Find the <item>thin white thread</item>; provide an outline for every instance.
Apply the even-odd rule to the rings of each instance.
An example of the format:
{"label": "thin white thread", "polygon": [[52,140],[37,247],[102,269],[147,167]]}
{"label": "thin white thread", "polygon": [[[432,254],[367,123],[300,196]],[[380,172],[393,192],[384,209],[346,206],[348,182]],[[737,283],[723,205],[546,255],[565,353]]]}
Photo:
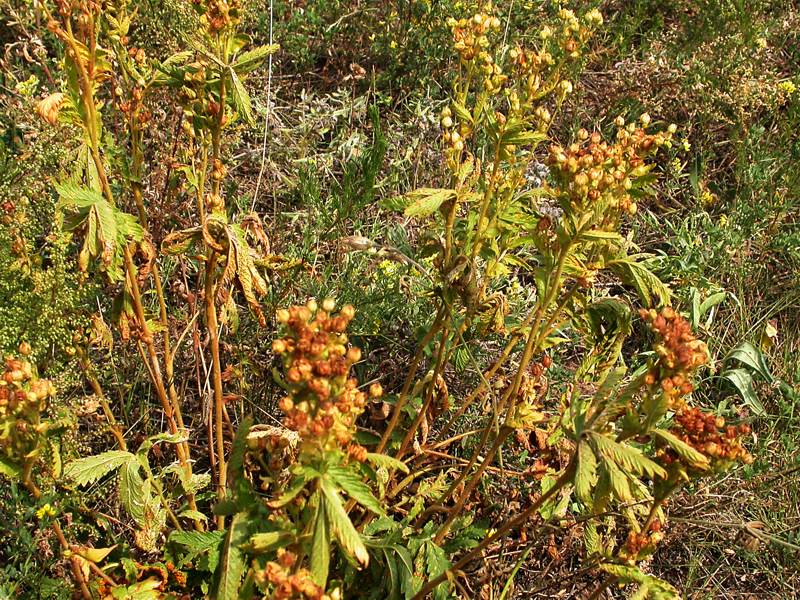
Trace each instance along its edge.
{"label": "thin white thread", "polygon": [[[267,103],[262,144],[261,163],[255,191],[252,200],[250,211],[254,211],[256,201],[258,197],[261,182],[265,168],[265,164],[268,157],[268,137],[271,109],[271,85],[273,65],[271,52],[268,59]],[[273,0],[270,0],[269,7],[269,45],[272,46],[273,42]],[[277,210],[277,205],[275,201],[273,208],[273,218]]]}

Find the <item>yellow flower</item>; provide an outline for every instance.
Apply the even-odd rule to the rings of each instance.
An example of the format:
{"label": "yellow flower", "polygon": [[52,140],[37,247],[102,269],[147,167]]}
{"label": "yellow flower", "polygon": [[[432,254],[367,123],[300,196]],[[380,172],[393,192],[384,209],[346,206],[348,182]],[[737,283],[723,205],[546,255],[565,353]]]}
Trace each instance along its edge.
{"label": "yellow flower", "polygon": [[792,81],[788,80],[779,83],[778,88],[788,96],[790,96],[794,94],[796,90],[796,87]]}
{"label": "yellow flower", "polygon": [[728,223],[728,219],[726,215],[722,214],[719,218],[719,225],[722,227],[726,227]]}
{"label": "yellow flower", "polygon": [[397,42],[394,40],[393,39],[390,43],[390,48],[392,49],[396,49],[397,47]]}
{"label": "yellow flower", "polygon": [[42,507],[38,509],[35,513],[38,519],[42,520],[45,516],[52,517],[56,515],[56,513],[54,509],[49,503],[45,503]]}

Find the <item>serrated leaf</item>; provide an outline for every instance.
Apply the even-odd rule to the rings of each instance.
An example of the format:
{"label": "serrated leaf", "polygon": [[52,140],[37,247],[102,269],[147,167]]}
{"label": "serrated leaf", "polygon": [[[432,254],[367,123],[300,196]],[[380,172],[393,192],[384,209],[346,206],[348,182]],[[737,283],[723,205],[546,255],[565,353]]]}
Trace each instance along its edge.
{"label": "serrated leaf", "polygon": [[220,547],[222,541],[225,535],[224,531],[207,531],[203,532],[186,530],[188,531],[175,531],[170,534],[169,541],[185,547],[187,552],[178,565],[179,567],[194,560],[198,556],[202,554],[208,553],[208,567],[211,572],[215,572],[218,562]]}
{"label": "serrated leaf", "polygon": [[378,453],[367,453],[366,458],[367,461],[379,467],[385,468],[388,470],[399,470],[405,474],[409,474],[409,469],[405,463],[389,455]]}
{"label": "serrated leaf", "polygon": [[269,56],[280,50],[279,44],[269,44],[255,47],[238,55],[233,65],[233,69],[240,74],[248,73],[260,67],[264,60]]}
{"label": "serrated leaf", "polygon": [[120,450],[113,450],[97,455],[91,456],[73,461],[67,464],[64,470],[64,476],[73,481],[79,486],[91,484],[95,482],[110,472],[116,469],[130,460],[135,456],[129,452]]}
{"label": "serrated leaf", "polygon": [[591,501],[591,491],[597,481],[597,461],[592,448],[587,444],[582,441],[579,445],[577,457],[578,462],[576,470],[574,483],[577,497],[582,502],[588,506]]}
{"label": "serrated leaf", "polygon": [[330,557],[331,553],[330,548],[330,526],[327,515],[325,502],[322,499],[321,491],[317,496],[317,511],[312,534],[310,555],[309,557],[311,574],[317,584],[324,588],[326,585],[329,571]]}
{"label": "serrated leaf", "polygon": [[686,460],[694,466],[698,468],[704,469],[709,467],[709,459],[704,455],[682,440],[670,432],[662,429],[654,429],[650,432],[663,441],[677,453],[678,455]]}
{"label": "serrated leaf", "polygon": [[245,121],[249,125],[253,125],[254,121],[252,113],[252,107],[250,97],[246,89],[242,83],[239,77],[234,69],[230,69],[230,77],[232,85],[231,94],[234,106],[237,112]]}
{"label": "serrated leaf", "polygon": [[638,448],[625,444],[619,443],[601,434],[590,432],[589,437],[597,452],[609,460],[614,462],[628,472],[633,473],[639,476],[645,473],[652,477],[656,476],[666,478],[667,474],[665,469],[644,455]]}
{"label": "serrated leaf", "polygon": [[217,568],[214,598],[218,600],[238,600],[239,584],[246,568],[245,555],[241,547],[247,542],[248,537],[247,530],[247,514],[238,513],[233,516],[223,541],[219,564]]}
{"label": "serrated leaf", "polygon": [[369,560],[369,555],[360,535],[353,525],[343,506],[337,491],[331,481],[322,478],[320,488],[322,492],[320,505],[325,507],[325,512],[330,528],[343,550],[357,561],[363,567],[367,567]]}
{"label": "serrated leaf", "polygon": [[119,494],[121,503],[130,516],[131,516],[140,528],[145,526],[145,508],[150,498],[149,485],[141,476],[140,471],[141,466],[138,460],[133,457],[120,467],[119,480]]}
{"label": "serrated leaf", "polygon": [[608,482],[610,489],[619,501],[624,502],[630,502],[634,500],[627,475],[617,467],[613,461],[608,460],[604,460],[602,464],[608,476]]}
{"label": "serrated leaf", "polygon": [[455,190],[450,189],[428,188],[421,188],[412,192],[407,195],[411,203],[404,209],[404,214],[408,217],[423,218],[435,212],[445,202],[457,196]]}
{"label": "serrated leaf", "polygon": [[343,491],[354,500],[371,511],[381,516],[385,514],[384,510],[378,501],[373,495],[369,487],[362,481],[360,477],[345,467],[341,466],[330,466],[326,473],[337,485]]}
{"label": "serrated leaf", "polygon": [[[644,304],[648,306],[669,304],[671,293],[668,287],[642,262],[638,259],[645,255],[635,255],[607,262],[607,264],[623,281],[632,285],[636,288]],[[659,301],[654,304],[654,300]]]}

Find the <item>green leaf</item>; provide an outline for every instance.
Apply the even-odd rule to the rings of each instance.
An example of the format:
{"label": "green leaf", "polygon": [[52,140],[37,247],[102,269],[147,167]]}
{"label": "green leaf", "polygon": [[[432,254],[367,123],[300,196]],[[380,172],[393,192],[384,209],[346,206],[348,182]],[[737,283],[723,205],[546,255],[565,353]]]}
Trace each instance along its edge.
{"label": "green leaf", "polygon": [[253,423],[252,417],[248,416],[243,419],[238,428],[234,439],[228,465],[228,471],[229,477],[237,477],[241,475],[243,466],[245,452],[247,445],[247,438]]}
{"label": "green leaf", "polygon": [[367,461],[379,467],[383,467],[389,470],[399,470],[405,474],[409,474],[409,469],[405,463],[389,455],[378,453],[367,453],[366,458]]}
{"label": "green leaf", "polygon": [[421,188],[412,192],[407,195],[410,201],[410,205],[405,208],[404,212],[405,216],[410,217],[422,218],[430,215],[436,211],[445,202],[457,196],[455,190],[449,189],[427,188]]}
{"label": "green leaf", "polygon": [[654,429],[650,432],[663,441],[675,451],[680,456],[697,468],[704,469],[709,468],[709,461],[707,457],[679,438],[670,432],[662,429]]}
{"label": "green leaf", "polygon": [[353,525],[343,506],[337,491],[330,480],[322,478],[321,483],[322,499],[321,506],[325,506],[325,512],[332,531],[343,550],[349,555],[355,558],[360,565],[367,566],[369,561],[369,554],[358,532]]}
{"label": "green leaf", "polygon": [[137,582],[128,586],[118,586],[113,589],[111,593],[111,598],[122,600],[159,600],[164,597],[161,588],[163,581],[156,577],[150,577],[142,581]]}
{"label": "green leaf", "polygon": [[606,563],[600,565],[600,569],[607,573],[616,577],[623,583],[633,583],[638,584],[647,588],[647,593],[646,597],[655,600],[679,600],[680,596],[678,592],[673,586],[666,582],[651,575],[645,574],[636,566],[621,565]]}
{"label": "green leaf", "polygon": [[630,445],[619,443],[601,434],[594,432],[590,432],[589,437],[598,453],[621,467],[626,471],[641,476],[644,472],[652,477],[666,478],[667,472],[659,465],[644,455],[641,450]]}
{"label": "green leaf", "polygon": [[22,471],[18,467],[9,460],[4,457],[0,457],[0,473],[12,479],[17,479]]}
{"label": "green leaf", "polygon": [[577,497],[582,502],[588,506],[591,501],[591,491],[597,481],[597,461],[592,448],[587,444],[582,442],[579,444],[577,458],[578,462],[575,474],[575,479],[574,483]]}
{"label": "green leaf", "polygon": [[190,519],[194,521],[208,521],[208,517],[204,514],[196,510],[189,509],[185,509],[178,514],[179,517]]}
{"label": "green leaf", "polygon": [[724,363],[730,360],[735,360],[750,368],[760,375],[767,383],[773,384],[775,379],[770,370],[763,352],[749,342],[743,342],[727,354],[723,360]]}
{"label": "green leaf", "polygon": [[233,516],[228,530],[223,541],[219,565],[217,569],[215,591],[213,597],[218,600],[238,600],[238,588],[246,567],[245,555],[241,547],[248,541],[247,522],[247,515],[243,513],[238,513]]}
{"label": "green leaf", "polygon": [[653,306],[656,299],[658,305],[664,305],[669,303],[671,293],[668,287],[642,262],[637,259],[648,255],[635,255],[609,261],[608,266],[626,283],[633,285],[637,290],[644,304],[648,306]]}
{"label": "green leaf", "polygon": [[748,405],[755,415],[762,416],[767,412],[758,398],[755,391],[751,374],[745,369],[740,368],[725,371],[722,375],[722,378],[726,379],[732,383],[739,393],[746,405]]}
{"label": "green leaf", "polygon": [[323,588],[326,586],[329,570],[330,557],[331,553],[330,548],[330,526],[326,512],[326,504],[323,500],[321,492],[318,492],[316,497],[317,505],[316,517],[314,521],[314,525],[311,542],[311,549],[309,554],[310,566],[310,570],[315,582]]}
{"label": "green leaf", "polygon": [[305,487],[308,480],[303,474],[297,474],[292,481],[290,486],[280,497],[273,501],[268,502],[268,505],[272,508],[281,508],[285,506],[295,498]]}
{"label": "green leaf", "polygon": [[373,495],[369,487],[362,481],[360,477],[345,467],[339,466],[330,466],[326,473],[338,486],[342,490],[349,496],[363,506],[373,512],[381,516],[385,514],[384,510],[379,502]]}
{"label": "green leaf", "polygon": [[73,480],[79,486],[91,484],[95,482],[110,472],[124,464],[135,457],[130,452],[118,450],[113,450],[95,456],[91,456],[68,463],[64,470],[64,476],[69,479]]}
{"label": "green leaf", "polygon": [[145,508],[150,499],[150,484],[141,477],[140,470],[141,466],[139,462],[135,457],[132,456],[120,469],[119,476],[119,491],[120,501],[128,513],[140,527],[145,527]]}
{"label": "green leaf", "polygon": [[251,537],[247,547],[249,551],[256,553],[264,553],[286,545],[291,539],[291,533],[284,531],[272,531],[268,532],[263,532],[255,534]]}
{"label": "green leaf", "polygon": [[249,126],[255,124],[252,113],[252,107],[250,97],[246,89],[237,75],[235,70],[230,69],[230,76],[232,84],[231,95],[235,109],[242,117]]}
{"label": "green leaf", "polygon": [[233,65],[233,69],[240,74],[248,73],[260,67],[264,60],[269,56],[280,50],[280,46],[276,44],[257,46],[238,55]]}
{"label": "green leaf", "polygon": [[226,533],[222,531],[208,531],[204,532],[188,531],[173,531],[169,537],[169,541],[182,546],[186,548],[187,553],[180,561],[178,565],[180,567],[185,564],[194,560],[197,556],[208,553],[208,567],[211,572],[215,572],[219,558],[220,545]]}
{"label": "green leaf", "polygon": [[617,467],[613,461],[608,460],[604,460],[602,464],[608,476],[608,481],[611,490],[620,502],[630,502],[634,500],[630,487],[627,475]]}

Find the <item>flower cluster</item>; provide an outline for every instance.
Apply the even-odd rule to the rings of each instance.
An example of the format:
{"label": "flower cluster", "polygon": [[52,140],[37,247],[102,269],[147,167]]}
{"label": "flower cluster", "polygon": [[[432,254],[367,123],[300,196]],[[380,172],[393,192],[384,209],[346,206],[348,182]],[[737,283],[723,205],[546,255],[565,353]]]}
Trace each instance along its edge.
{"label": "flower cluster", "polygon": [[[288,329],[287,336],[273,341],[273,351],[282,357],[289,394],[279,402],[279,406],[287,414],[283,425],[299,434],[301,442],[300,452],[314,455],[339,448],[344,449],[353,460],[363,461],[367,451],[361,446],[352,442],[356,419],[363,411],[369,396],[358,389],[357,379],[348,377],[350,367],[361,359],[359,348],[345,346],[348,341],[346,330],[356,311],[348,304],[334,315],[335,301],[327,299],[320,308],[314,299],[304,306],[295,306],[277,311],[277,320]],[[379,383],[370,386],[369,395],[376,399],[383,394]]]}
{"label": "flower cluster", "polygon": [[277,562],[269,561],[264,570],[258,577],[260,584],[268,583],[275,587],[271,596],[271,600],[288,600],[292,599],[305,600],[331,600],[331,596],[324,593],[324,589],[314,582],[310,573],[307,569],[301,568],[291,572],[297,561],[296,555],[280,547],[277,551]]}
{"label": "flower cluster", "polygon": [[694,390],[690,379],[695,370],[707,362],[708,357],[706,344],[695,337],[688,322],[671,308],[666,306],[659,315],[655,310],[640,310],[640,316],[650,323],[651,328],[658,334],[658,340],[654,347],[658,359],[652,364],[648,373],[645,377],[645,383],[649,386],[660,386],[670,408],[677,409],[684,407],[683,398]]}
{"label": "flower cluster", "polygon": [[[0,451],[3,457],[13,463],[21,465],[36,452],[42,435],[46,432],[47,424],[41,422],[41,414],[50,398],[55,394],[54,386],[49,380],[39,379],[33,372],[31,364],[27,361],[7,356],[5,363],[5,370],[0,381]],[[22,351],[27,350],[27,344],[23,344]]]}
{"label": "flower cluster", "polygon": [[623,556],[632,565],[644,555],[652,553],[657,545],[664,537],[662,530],[662,525],[660,520],[654,519],[648,527],[648,531],[637,531],[631,530],[628,535],[623,550]]}
{"label": "flower cluster", "polygon": [[[735,462],[752,463],[754,458],[742,447],[741,436],[750,433],[750,427],[744,423],[738,426],[726,425],[725,418],[709,413],[705,413],[695,407],[679,410],[675,417],[675,425],[671,428],[671,432],[683,441],[708,458],[714,470],[723,470]],[[661,449],[661,458],[665,465],[680,459],[672,450]]]}
{"label": "flower cluster", "polygon": [[454,47],[464,62],[469,62],[477,58],[485,65],[487,72],[491,75],[494,67],[492,57],[485,51],[490,45],[488,34],[501,28],[501,23],[499,18],[491,14],[491,6],[485,12],[479,13],[468,19],[460,19],[448,18],[447,23],[453,33]]}
{"label": "flower cluster", "polygon": [[208,29],[209,33],[215,34],[227,28],[235,27],[240,22],[240,10],[241,8],[239,0],[191,0],[195,7],[201,14],[201,19]]}
{"label": "flower cluster", "polygon": [[644,130],[650,122],[650,117],[645,113],[640,119],[641,127],[634,123],[626,124],[620,116],[615,123],[619,127],[616,141],[612,144],[603,141],[599,132],[590,133],[583,129],[578,132],[579,141],[566,148],[557,145],[551,146],[548,163],[553,169],[553,174],[561,190],[566,193],[572,209],[583,206],[588,202],[596,203],[600,206],[634,214],[638,209],[630,193],[636,178],[644,175],[652,168],[645,164],[645,158],[670,141],[677,128],[671,124],[666,131],[649,134]]}

